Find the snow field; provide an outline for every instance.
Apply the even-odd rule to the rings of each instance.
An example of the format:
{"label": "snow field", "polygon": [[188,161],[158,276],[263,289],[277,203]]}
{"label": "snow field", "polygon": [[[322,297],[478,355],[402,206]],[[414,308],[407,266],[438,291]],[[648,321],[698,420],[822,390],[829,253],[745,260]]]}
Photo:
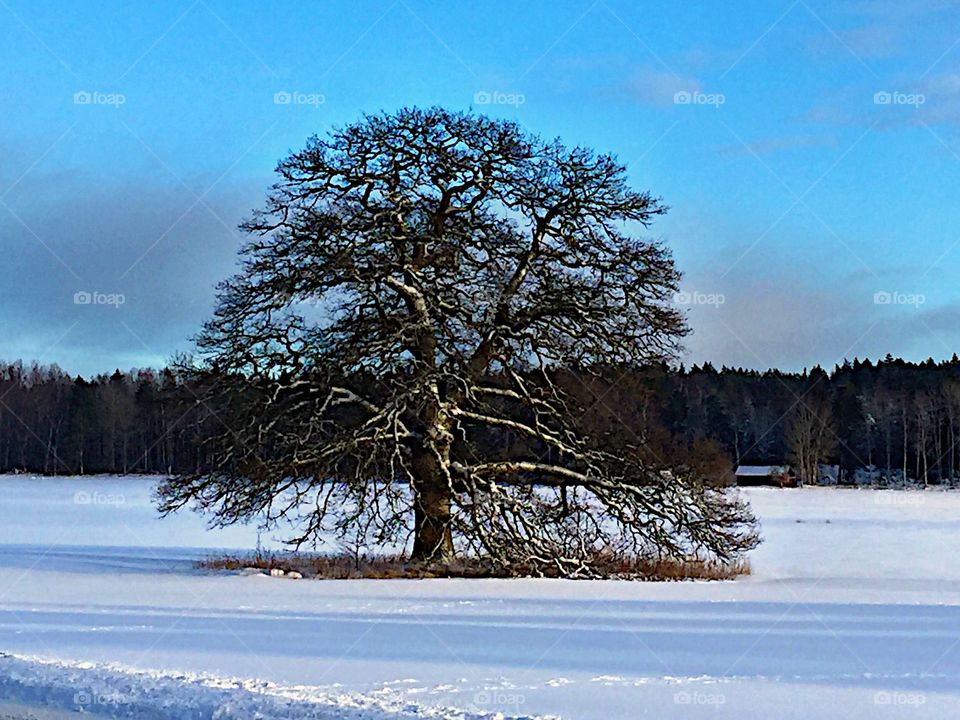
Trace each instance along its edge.
{"label": "snow field", "polygon": [[245,549],[258,542],[251,527],[209,532],[193,514],[158,520],[149,499],[153,481],[141,478],[34,479],[0,477],[0,652],[0,698],[48,712],[83,710],[91,716],[153,718],[470,718],[520,717],[629,718],[940,718],[953,716],[960,701],[960,568],[953,558],[960,541],[960,493],[818,489],[746,491],[761,520],[765,543],[752,556],[754,575],[734,582],[654,583],[537,580],[315,581],[198,572],[192,562],[215,548]]}

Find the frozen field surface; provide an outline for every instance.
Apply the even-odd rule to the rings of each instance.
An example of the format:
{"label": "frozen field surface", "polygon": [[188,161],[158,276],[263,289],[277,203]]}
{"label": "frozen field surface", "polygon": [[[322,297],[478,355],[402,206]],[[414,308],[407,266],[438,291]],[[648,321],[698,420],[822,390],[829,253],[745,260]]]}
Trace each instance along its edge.
{"label": "frozen field surface", "polygon": [[753,577],[725,583],[570,582],[546,580],[312,581],[198,572],[193,562],[216,548],[252,548],[258,537],[249,527],[208,533],[198,517],[187,514],[160,521],[150,503],[152,480],[137,478],[9,478],[0,478],[0,717],[45,720],[76,715],[155,719],[324,718],[350,719],[543,717],[586,718],[946,718],[960,716],[960,493],[814,489],[745,491],[761,519],[765,544],[752,554]]}

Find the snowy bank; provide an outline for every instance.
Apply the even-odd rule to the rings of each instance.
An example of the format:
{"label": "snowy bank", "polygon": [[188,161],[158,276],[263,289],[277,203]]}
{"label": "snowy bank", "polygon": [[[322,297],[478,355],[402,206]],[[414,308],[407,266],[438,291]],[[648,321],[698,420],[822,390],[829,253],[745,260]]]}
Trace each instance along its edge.
{"label": "snowy bank", "polygon": [[[214,676],[206,674],[135,671],[117,666],[100,666],[84,662],[72,663],[0,653],[0,696],[15,700],[21,708],[59,709],[114,718],[136,718],[140,720],[323,720],[401,720],[405,718],[448,718],[452,720],[486,720],[512,717],[480,710],[476,712],[421,705],[410,700],[402,690],[387,687],[368,695],[304,686],[279,686],[271,682]],[[476,700],[483,703],[482,692]]]}

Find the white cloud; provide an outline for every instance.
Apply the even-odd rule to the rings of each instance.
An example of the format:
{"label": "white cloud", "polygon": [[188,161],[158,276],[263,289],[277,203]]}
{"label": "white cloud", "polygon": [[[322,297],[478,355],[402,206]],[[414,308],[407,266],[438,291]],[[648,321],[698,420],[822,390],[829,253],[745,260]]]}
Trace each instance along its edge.
{"label": "white cloud", "polygon": [[663,70],[657,70],[648,68],[638,71],[623,83],[622,90],[630,96],[655,107],[665,107],[674,105],[674,95],[680,92],[696,93],[703,92],[704,88],[700,80],[696,77],[679,75]]}

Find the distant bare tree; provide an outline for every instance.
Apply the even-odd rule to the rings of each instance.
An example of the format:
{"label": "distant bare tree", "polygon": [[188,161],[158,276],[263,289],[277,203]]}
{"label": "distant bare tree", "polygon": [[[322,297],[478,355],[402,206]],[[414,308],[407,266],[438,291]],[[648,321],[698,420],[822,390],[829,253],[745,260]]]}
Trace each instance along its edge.
{"label": "distant bare tree", "polygon": [[837,445],[837,436],[829,400],[825,393],[812,392],[799,400],[793,409],[786,430],[786,441],[791,460],[796,467],[800,479],[803,483],[816,484],[819,478],[819,465],[826,461]]}
{"label": "distant bare tree", "polygon": [[893,476],[893,464],[892,460],[898,420],[897,397],[894,391],[882,383],[878,383],[871,394],[864,398],[865,415],[870,428],[878,432],[883,441],[884,481],[889,483]]}
{"label": "distant bare tree", "polygon": [[950,379],[945,381],[942,387],[944,408],[947,420],[947,448],[946,453],[948,461],[948,476],[950,483],[954,482],[956,475],[955,457],[958,439],[957,435],[960,424],[960,381]]}
{"label": "distant bare tree", "polygon": [[[936,442],[938,435],[936,429],[939,424],[940,412],[940,395],[927,391],[922,391],[915,394],[913,398],[913,417],[915,425],[914,440],[914,446],[916,457],[916,476],[918,480],[922,479],[924,486],[929,485],[929,453],[931,444]],[[940,453],[936,452],[935,457],[939,466]]]}
{"label": "distant bare tree", "polygon": [[207,403],[226,425],[216,441],[214,470],[175,477],[161,488],[162,510],[171,511],[193,502],[224,525],[260,516],[267,522],[296,519],[298,543],[315,541],[329,532],[354,537],[358,526],[375,542],[402,540],[412,531],[414,559],[448,564],[459,552],[485,558],[502,567],[521,567],[563,575],[592,574],[597,553],[612,551],[681,556],[696,553],[727,559],[756,544],[750,512],[739,500],[680,470],[646,460],[641,440],[591,436],[582,424],[586,409],[558,380],[562,367],[586,374],[596,363],[633,364],[672,359],[687,327],[670,301],[680,277],[666,248],[633,235],[666,210],[656,198],[627,186],[625,168],[612,157],[525,135],[516,124],[437,109],[365,117],[283,160],[265,209],[243,226],[253,236],[243,251],[243,270],[221,287],[218,309],[199,339],[197,368]]}

